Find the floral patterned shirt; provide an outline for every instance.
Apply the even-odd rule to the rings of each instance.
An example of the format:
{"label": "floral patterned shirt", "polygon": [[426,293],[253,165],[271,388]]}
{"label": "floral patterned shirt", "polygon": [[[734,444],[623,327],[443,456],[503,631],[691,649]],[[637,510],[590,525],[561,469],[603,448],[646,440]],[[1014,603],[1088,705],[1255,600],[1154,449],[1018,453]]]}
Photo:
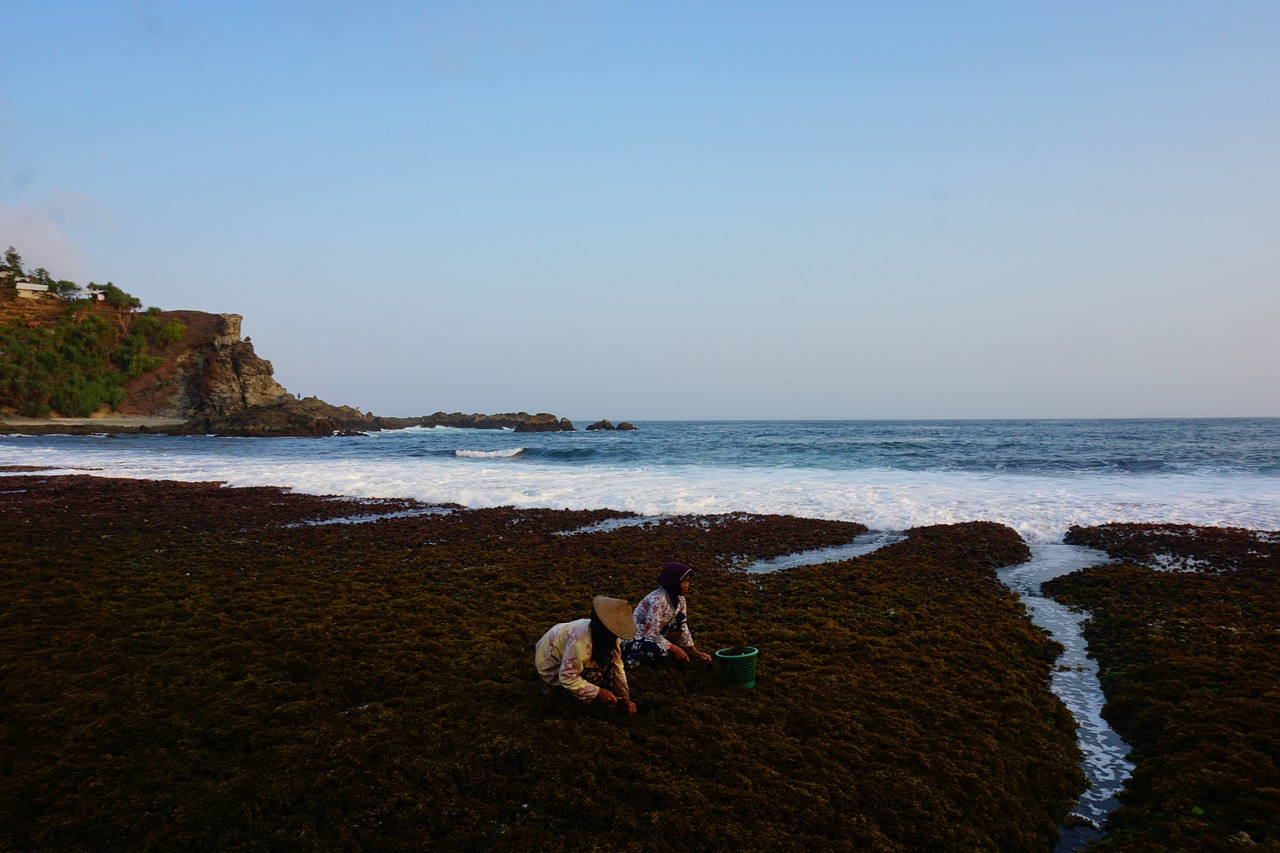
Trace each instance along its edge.
{"label": "floral patterned shirt", "polygon": [[665,589],[660,587],[649,594],[635,607],[633,614],[637,627],[636,640],[649,640],[659,645],[665,655],[671,644],[664,635],[673,630],[679,630],[679,646],[687,650],[694,648],[694,641],[688,626],[686,596],[679,596],[677,603],[673,606]]}
{"label": "floral patterned shirt", "polygon": [[[583,702],[592,702],[601,690],[594,681],[608,681],[604,677],[611,673],[601,673],[592,655],[593,651],[589,617],[570,622],[555,624],[538,642],[535,654],[535,664],[544,681],[554,686],[562,686]],[[629,698],[629,691],[618,640],[615,640],[610,662],[612,681],[611,692],[621,698]]]}

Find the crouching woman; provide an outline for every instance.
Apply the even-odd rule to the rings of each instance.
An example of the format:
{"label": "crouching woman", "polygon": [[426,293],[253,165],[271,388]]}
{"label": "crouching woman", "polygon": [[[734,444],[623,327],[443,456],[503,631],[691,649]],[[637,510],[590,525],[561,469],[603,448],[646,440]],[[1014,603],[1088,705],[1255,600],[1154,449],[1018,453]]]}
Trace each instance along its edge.
{"label": "crouching woman", "polygon": [[649,594],[636,606],[633,615],[637,628],[637,635],[624,641],[622,647],[624,658],[628,664],[659,661],[669,656],[685,663],[695,656],[703,662],[712,662],[711,655],[696,649],[688,624],[687,595],[689,591],[692,569],[684,563],[672,562],[663,567],[658,577],[659,587]]}
{"label": "crouching woman", "polygon": [[535,665],[543,681],[542,690],[549,696],[559,689],[564,689],[584,703],[599,702],[605,705],[619,705],[627,713],[634,714],[637,706],[631,701],[619,644],[620,638],[634,637],[636,629],[630,605],[623,600],[602,596],[594,596],[591,617],[553,625],[538,642],[535,651]]}

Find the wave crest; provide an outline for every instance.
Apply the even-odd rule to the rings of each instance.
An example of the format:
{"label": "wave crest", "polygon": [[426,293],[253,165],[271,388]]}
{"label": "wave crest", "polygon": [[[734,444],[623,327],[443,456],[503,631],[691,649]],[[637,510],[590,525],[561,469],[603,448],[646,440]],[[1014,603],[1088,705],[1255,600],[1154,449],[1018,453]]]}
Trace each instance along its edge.
{"label": "wave crest", "polygon": [[517,447],[518,448],[486,451],[488,450],[475,450],[461,449],[455,450],[455,457],[474,458],[508,458],[518,456],[524,452],[524,447]]}

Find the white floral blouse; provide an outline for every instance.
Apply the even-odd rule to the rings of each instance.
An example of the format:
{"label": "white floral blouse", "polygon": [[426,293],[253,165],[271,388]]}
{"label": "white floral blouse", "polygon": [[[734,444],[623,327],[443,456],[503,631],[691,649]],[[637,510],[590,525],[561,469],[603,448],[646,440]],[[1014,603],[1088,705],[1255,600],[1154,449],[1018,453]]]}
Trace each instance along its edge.
{"label": "white floral blouse", "polygon": [[665,589],[660,587],[649,594],[635,607],[633,614],[637,627],[636,640],[648,640],[657,644],[665,655],[671,644],[665,635],[673,630],[679,630],[679,646],[687,650],[694,648],[694,642],[688,625],[686,596],[679,596],[677,603],[673,606]]}
{"label": "white floral blouse", "polygon": [[[611,692],[621,698],[629,698],[629,690],[618,641],[615,640],[610,662],[611,673],[602,672],[592,657],[593,651],[589,617],[555,625],[538,641],[535,653],[535,664],[540,675],[548,685],[563,687],[583,702],[592,702],[601,689],[596,682],[604,682]],[[612,685],[607,684],[610,673],[612,677]]]}

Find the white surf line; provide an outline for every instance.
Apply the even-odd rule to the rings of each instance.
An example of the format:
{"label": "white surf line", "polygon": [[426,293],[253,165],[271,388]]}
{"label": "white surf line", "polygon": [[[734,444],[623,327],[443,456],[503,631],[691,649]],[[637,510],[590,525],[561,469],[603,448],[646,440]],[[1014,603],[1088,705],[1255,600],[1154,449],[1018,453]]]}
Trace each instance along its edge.
{"label": "white surf line", "polygon": [[901,541],[904,537],[903,533],[882,531],[871,531],[857,537],[848,544],[809,550],[757,561],[746,566],[741,570],[751,574],[765,573],[805,566],[841,561],[863,556],[888,545]]}
{"label": "white surf line", "polygon": [[416,509],[379,513],[365,514],[286,524],[281,527],[288,528],[342,524],[355,524],[366,523],[386,519],[423,516],[424,515],[444,515],[456,512],[454,508],[444,507],[428,507]]}
{"label": "white surf line", "polygon": [[1101,711],[1105,700],[1098,677],[1098,663],[1089,657],[1081,626],[1089,617],[1088,613],[1074,610],[1042,595],[1040,588],[1044,581],[1090,566],[1113,562],[1104,552],[1060,543],[1044,543],[1031,545],[1033,556],[1029,562],[998,571],[999,578],[1019,594],[1030,613],[1032,622],[1046,631],[1065,648],[1052,675],[1051,688],[1072,713],[1078,724],[1077,739],[1083,754],[1082,767],[1091,785],[1081,796],[1072,812],[1093,827],[1060,827],[1063,836],[1054,853],[1081,850],[1091,841],[1102,837],[1101,825],[1118,804],[1117,797],[1134,766],[1127,758],[1130,748],[1102,718]]}
{"label": "white surf line", "polygon": [[641,516],[637,517],[615,518],[607,519],[570,530],[555,531],[553,535],[566,536],[606,532],[629,527],[655,525],[661,523],[665,516]]}

